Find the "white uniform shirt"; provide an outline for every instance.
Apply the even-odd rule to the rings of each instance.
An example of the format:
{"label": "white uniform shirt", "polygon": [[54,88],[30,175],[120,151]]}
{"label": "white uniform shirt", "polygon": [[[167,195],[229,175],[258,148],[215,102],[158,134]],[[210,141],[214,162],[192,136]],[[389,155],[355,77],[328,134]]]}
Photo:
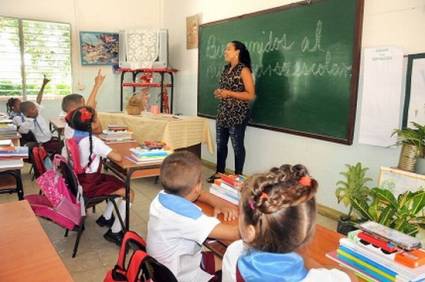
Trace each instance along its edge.
{"label": "white uniform shirt", "polygon": [[[98,170],[100,163],[100,158],[106,158],[108,154],[113,150],[101,140],[95,136],[92,136],[92,156],[93,160],[90,166],[86,168],[86,173],[94,173]],[[79,144],[80,158],[80,164],[82,168],[86,167],[88,163],[89,159],[90,149],[90,144],[89,137],[85,137],[80,140]]]}
{"label": "white uniform shirt", "polygon": [[23,122],[25,121],[25,116],[24,118],[23,114],[15,114],[12,119],[12,123],[16,125],[18,127],[20,127]]}
{"label": "white uniform shirt", "polygon": [[[222,265],[222,282],[232,282],[236,281],[236,275],[237,263],[238,259],[248,248],[242,240],[238,240],[229,245],[223,258]],[[347,282],[351,281],[347,274],[339,270],[335,269],[330,269],[320,268],[318,269],[310,269],[306,277],[300,281],[305,282]]]}
{"label": "white uniform shirt", "polygon": [[180,196],[168,194],[162,191],[155,197],[150,206],[147,236],[147,250],[149,254],[170,269],[176,277],[178,281],[187,282],[200,282],[207,281],[213,277],[199,267],[202,259],[201,248],[203,243],[212,231],[220,222],[217,218],[207,216],[203,214],[200,208],[191,202]]}

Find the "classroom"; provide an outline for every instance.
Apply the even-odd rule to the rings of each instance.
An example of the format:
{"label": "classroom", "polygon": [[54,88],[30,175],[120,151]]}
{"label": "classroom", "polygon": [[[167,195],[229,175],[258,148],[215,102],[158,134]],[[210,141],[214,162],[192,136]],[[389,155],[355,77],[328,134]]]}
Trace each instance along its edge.
{"label": "classroom", "polygon": [[[272,281],[265,276],[247,277],[240,257],[231,280],[224,272],[229,263],[223,256],[229,243],[248,236],[236,231],[240,214],[244,212],[243,198],[254,219],[249,226],[258,235],[256,214],[272,195],[273,187],[256,193],[262,179],[274,177],[289,186],[278,173],[293,175],[297,187],[311,187],[301,199],[303,204],[314,202],[314,216],[299,222],[288,220],[288,226],[317,226],[310,244],[296,249],[306,264],[299,267],[304,279],[297,278],[294,269],[287,269],[288,281],[396,281],[416,281],[420,275],[400,271],[390,272],[369,270],[357,271],[338,260],[338,251],[345,253],[340,227],[341,217],[352,213],[360,219],[380,221],[380,217],[360,212],[362,203],[352,202],[357,196],[344,194],[365,192],[343,190],[350,169],[364,170],[352,176],[364,181],[368,195],[363,198],[367,210],[377,196],[370,191],[389,191],[395,202],[398,195],[407,195],[407,191],[425,198],[425,95],[425,0],[253,0],[249,1],[165,0],[90,0],[0,0],[0,112],[14,120],[9,105],[11,96],[21,99],[22,122],[14,126],[22,138],[1,137],[3,124],[0,118],[0,223],[6,232],[0,231],[0,281],[119,281],[107,276],[117,263],[121,241],[133,231],[148,241],[147,252],[171,270],[173,278],[157,277],[155,281],[206,281],[206,269],[197,268],[197,276],[177,272],[181,266],[162,258],[164,252],[149,246],[149,242],[164,243],[147,232],[161,232],[160,216],[172,211],[186,219],[199,213],[200,224],[206,216],[195,207],[199,206],[205,214],[215,217],[217,209],[224,214],[206,221],[204,225],[224,226],[237,233],[237,237],[207,232],[198,236],[211,237],[195,246],[213,253],[213,273],[218,261],[224,273],[210,281]],[[82,186],[87,216],[78,213],[79,224],[61,221],[34,208],[34,202],[42,196],[38,170],[34,156],[27,160],[20,158],[21,166],[8,170],[1,147],[25,145],[24,137],[27,132],[32,133],[37,144],[55,142],[49,146],[42,146],[55,165],[54,153],[72,155],[72,149],[80,150],[77,166],[71,166],[74,172],[81,169],[86,178],[75,177]],[[166,163],[173,150],[179,155],[186,149],[201,159],[174,160],[183,163],[181,175],[201,178],[199,196],[176,197],[164,181],[167,174]],[[230,182],[240,188],[252,185],[252,197],[239,189],[236,198],[198,204],[215,187],[227,182],[217,172],[233,175]],[[402,134],[413,122],[423,134],[409,160]],[[413,215],[423,222],[404,232],[425,243],[425,210],[423,206]],[[104,188],[109,198],[90,203],[85,184]],[[28,249],[40,243],[39,262],[35,265],[18,241],[26,237]],[[64,97],[72,93],[80,94],[86,100],[68,112],[64,107]],[[142,146],[162,149],[156,161],[141,161]],[[100,138],[127,129],[131,137],[123,143]],[[38,115],[42,115],[44,126],[25,112],[43,97]],[[94,163],[109,177],[93,181],[87,172]],[[229,117],[225,100],[237,101],[238,115]],[[17,189],[4,190],[3,181],[11,176]],[[240,70],[230,82],[225,81],[224,66],[229,66],[227,75]],[[184,165],[200,165],[200,177],[195,170],[187,172]],[[67,131],[81,139],[69,146]],[[332,274],[314,273],[310,269],[333,269]],[[243,47],[250,53],[249,66],[243,59]],[[98,226],[102,217],[110,228]],[[169,170],[170,179],[181,171]],[[27,156],[33,154],[33,147],[27,146]],[[235,88],[226,83],[237,83],[243,90]],[[22,263],[13,262],[10,258],[22,258]],[[87,136],[86,149],[79,149]],[[48,142],[41,137],[48,130]],[[27,121],[30,130],[22,131]],[[12,139],[12,144],[2,143],[6,139]],[[273,167],[279,168],[279,172],[270,172]]]}

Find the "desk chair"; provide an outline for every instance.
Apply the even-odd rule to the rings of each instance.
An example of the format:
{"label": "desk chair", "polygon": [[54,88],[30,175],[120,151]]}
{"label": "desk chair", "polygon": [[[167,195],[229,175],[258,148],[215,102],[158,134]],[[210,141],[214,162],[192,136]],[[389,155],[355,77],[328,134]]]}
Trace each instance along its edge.
{"label": "desk chair", "polygon": [[[71,165],[66,162],[61,161],[59,168],[60,168],[61,173],[64,178],[67,185],[73,195],[77,197],[79,183],[76,175]],[[114,199],[121,197],[117,195],[109,195],[93,197],[90,198],[83,195],[84,201],[84,206],[86,213],[88,209],[92,208],[96,205],[107,200],[113,201],[114,209],[124,231],[125,226],[121,216],[119,212],[118,207]],[[75,227],[72,231],[77,231],[77,237],[74,246],[72,255],[73,259],[77,253],[80,239],[85,227],[84,223],[85,223],[86,216],[82,216],[81,220],[79,225]],[[68,235],[69,231],[67,228],[65,232],[65,237],[69,236]]]}
{"label": "desk chair", "polygon": [[20,169],[12,169],[14,170],[9,170],[1,171],[0,174],[0,194],[8,194],[17,193],[18,199],[19,200],[23,200],[24,195],[23,186],[22,182]]}

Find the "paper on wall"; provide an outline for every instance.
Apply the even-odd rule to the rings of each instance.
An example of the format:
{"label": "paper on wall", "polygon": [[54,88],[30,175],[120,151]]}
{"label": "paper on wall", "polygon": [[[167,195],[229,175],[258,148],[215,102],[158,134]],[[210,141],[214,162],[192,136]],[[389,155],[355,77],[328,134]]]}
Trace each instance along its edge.
{"label": "paper on wall", "polygon": [[359,143],[381,146],[389,146],[395,144],[396,140],[395,137],[391,137],[393,130],[400,127],[401,106],[402,96],[403,68],[403,51],[395,47],[385,47],[383,48],[365,48],[363,51],[363,82],[361,86],[362,94],[359,134]]}

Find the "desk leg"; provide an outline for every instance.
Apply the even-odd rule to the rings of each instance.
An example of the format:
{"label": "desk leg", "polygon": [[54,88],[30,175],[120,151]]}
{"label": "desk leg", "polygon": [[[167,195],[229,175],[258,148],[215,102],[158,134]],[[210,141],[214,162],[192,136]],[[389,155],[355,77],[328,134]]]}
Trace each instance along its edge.
{"label": "desk leg", "polygon": [[130,189],[131,177],[134,171],[130,169],[131,170],[128,170],[125,183],[125,191],[126,209],[125,228],[124,233],[130,230]]}
{"label": "desk leg", "polygon": [[17,184],[17,191],[19,201],[24,199],[24,194],[22,181],[21,174],[21,170],[17,170],[15,175]]}
{"label": "desk leg", "polygon": [[164,112],[163,111],[163,99],[164,83],[164,74],[162,71],[160,74],[161,78],[160,91],[160,113]]}

